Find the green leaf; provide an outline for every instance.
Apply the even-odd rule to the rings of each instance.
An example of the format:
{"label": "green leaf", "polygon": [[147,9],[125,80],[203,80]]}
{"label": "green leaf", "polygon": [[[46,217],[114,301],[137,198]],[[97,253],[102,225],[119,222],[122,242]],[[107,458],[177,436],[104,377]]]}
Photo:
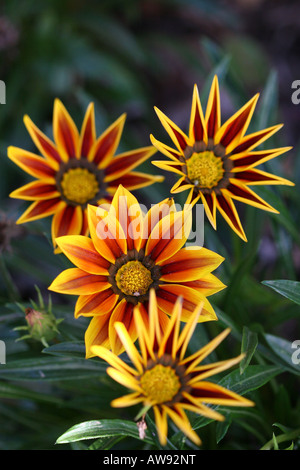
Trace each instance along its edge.
{"label": "green leaf", "polygon": [[58,398],[53,395],[47,395],[43,393],[39,393],[29,389],[24,388],[5,382],[0,382],[0,398],[19,399],[27,399],[42,402],[46,402],[54,404],[61,405],[65,402],[59,398]]}
{"label": "green leaf", "polygon": [[[118,436],[131,437],[139,440],[139,432],[137,426],[134,422],[116,419],[113,420],[109,419],[104,419],[102,420],[95,420],[83,422],[72,427],[57,439],[56,443],[60,444],[73,442],[90,439],[97,439],[107,437]],[[144,442],[151,444],[153,444],[152,440],[149,436],[149,432],[146,431]]]}
{"label": "green leaf", "polygon": [[262,285],[263,284],[271,288],[283,296],[296,303],[300,305],[300,282],[288,280],[269,280],[265,281],[262,281]]}
{"label": "green leaf", "polygon": [[293,343],[282,338],[269,334],[265,334],[264,336],[268,344],[271,348],[274,353],[280,358],[284,365],[288,367],[290,371],[300,375],[300,366],[299,361],[293,361],[293,355],[294,351],[292,345]]}
{"label": "green leaf", "polygon": [[240,373],[241,375],[245,371],[248,366],[257,347],[258,341],[257,335],[256,333],[251,331],[248,327],[244,327],[243,330],[242,342],[241,349],[241,353],[245,353],[245,356],[240,363]]}
{"label": "green leaf", "polygon": [[107,367],[106,363],[99,361],[81,360],[72,358],[58,357],[60,358],[47,357],[39,358],[34,358],[12,361],[5,365],[1,365],[0,372],[0,378],[15,380],[35,380],[46,381],[69,380],[71,379],[78,380],[86,378],[99,376],[105,373]]}
{"label": "green leaf", "polygon": [[230,415],[229,415],[227,419],[225,421],[219,422],[217,423],[216,430],[216,440],[218,444],[225,436],[232,422],[232,419]]}
{"label": "green leaf", "polygon": [[80,341],[67,341],[69,342],[64,342],[52,345],[44,349],[43,349],[42,353],[60,356],[62,356],[77,357],[83,359],[85,358],[85,343]]}
{"label": "green leaf", "polygon": [[234,370],[220,381],[218,384],[233,391],[238,394],[243,395],[257,389],[261,387],[267,383],[276,376],[284,371],[283,367],[277,366],[255,365],[249,365],[245,372],[241,375],[239,370]]}

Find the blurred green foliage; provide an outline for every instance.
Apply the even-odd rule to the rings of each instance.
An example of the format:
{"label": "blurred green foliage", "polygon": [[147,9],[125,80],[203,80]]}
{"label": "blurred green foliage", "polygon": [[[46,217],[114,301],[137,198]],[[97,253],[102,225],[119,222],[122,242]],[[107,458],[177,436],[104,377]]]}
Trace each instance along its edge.
{"label": "blurred green foliage", "polygon": [[[53,312],[57,318],[63,318],[56,341],[47,349],[32,340],[16,342],[20,335],[13,328],[25,325],[25,317],[16,302],[28,307],[31,298],[37,300],[34,284],[38,285],[46,300],[48,286],[66,264],[64,256],[54,256],[49,238],[49,220],[38,221],[17,229],[14,223],[27,204],[9,199],[9,192],[31,180],[6,157],[7,146],[13,145],[36,152],[22,120],[25,113],[51,138],[52,101],[59,96],[79,126],[89,101],[95,102],[98,135],[122,113],[128,113],[121,145],[124,150],[135,145],[150,145],[149,133],[166,138],[153,110],[154,104],[165,112],[183,129],[187,129],[193,84],[198,83],[204,105],[213,74],[218,73],[222,89],[222,115],[224,119],[259,90],[262,94],[251,127],[255,131],[283,120],[280,98],[280,79],[266,48],[246,31],[247,10],[235,9],[236,3],[205,0],[139,0],[120,1],[48,0],[44,2],[8,0],[0,6],[0,78],[6,82],[6,105],[0,105],[0,335],[6,344],[7,366],[0,365],[0,449],[53,449],[56,440],[72,426],[97,419],[106,419],[108,428],[112,429],[111,418],[133,421],[136,410],[113,410],[109,405],[111,399],[123,394],[123,390],[106,376],[104,364],[97,360],[85,361],[83,338],[87,324],[86,319],[73,320],[74,299],[53,295]],[[243,350],[247,355],[242,367],[222,379],[224,383],[242,390],[257,403],[252,410],[222,410],[226,415],[225,424],[210,423],[198,417],[191,418],[201,437],[204,449],[298,448],[300,419],[299,382],[299,367],[290,361],[288,346],[300,336],[298,303],[263,284],[264,279],[298,281],[300,266],[300,203],[297,188],[261,188],[262,196],[280,211],[280,215],[266,214],[251,207],[238,207],[249,241],[245,245],[219,218],[217,233],[207,223],[205,229],[205,246],[225,256],[226,260],[217,273],[228,288],[212,298],[220,319],[216,324],[199,325],[189,347],[194,350],[227,326],[232,327],[232,339],[216,353],[219,361]],[[272,147],[292,144],[296,148],[289,154],[266,165],[266,169],[300,182],[298,139],[285,128],[268,143]],[[153,448],[153,442],[135,440],[131,422],[128,426],[128,438],[122,440],[115,434],[109,439],[94,440],[93,448]],[[148,205],[167,197],[173,180],[171,175],[166,175],[166,183],[139,191],[139,197]],[[182,435],[174,432],[169,448],[190,448],[190,442],[182,442]],[[72,449],[87,448],[90,442],[71,440]],[[154,173],[154,167],[148,162],[140,169]]]}

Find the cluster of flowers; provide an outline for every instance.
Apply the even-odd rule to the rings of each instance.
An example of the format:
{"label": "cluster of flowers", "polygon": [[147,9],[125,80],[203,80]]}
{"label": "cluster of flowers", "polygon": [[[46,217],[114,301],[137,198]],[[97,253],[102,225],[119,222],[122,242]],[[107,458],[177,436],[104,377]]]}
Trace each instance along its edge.
{"label": "cluster of flowers", "polygon": [[[54,143],[36,127],[27,115],[23,120],[42,157],[14,146],[8,149],[8,157],[37,180],[14,191],[11,197],[34,201],[17,222],[22,223],[53,215],[52,236],[55,253],[62,253],[76,266],[61,272],[48,289],[59,293],[78,295],[74,316],[92,317],[85,335],[86,359],[97,355],[110,365],[106,372],[132,392],[112,402],[112,406],[120,407],[142,404],[145,413],[152,407],[160,441],[166,445],[168,417],[198,446],[201,440],[190,424],[186,411],[191,411],[216,420],[223,420],[222,415],[209,405],[253,406],[253,402],[206,379],[240,362],[242,356],[210,364],[205,359],[221,342],[230,331],[225,331],[195,353],[188,355],[187,348],[198,322],[217,321],[217,316],[207,297],[223,289],[224,285],[212,272],[224,261],[221,256],[201,246],[185,246],[192,226],[193,206],[200,200],[211,224],[216,230],[216,213],[217,209],[235,232],[246,242],[246,237],[233,200],[241,201],[267,211],[277,212],[248,186],[267,184],[294,185],[290,181],[257,169],[258,165],[287,151],[289,147],[265,150],[253,150],[280,129],[279,125],[246,135],[258,97],[254,97],[222,125],[218,81],[216,76],[213,80],[204,116],[196,85],[194,90],[188,136],[157,108],[159,118],[177,148],[172,148],[150,136],[153,145],[116,155],[125,120],[124,114],[97,139],[93,103],[88,107],[80,133],[61,101],[55,100],[53,122]],[[172,198],[161,201],[145,213],[130,191],[162,181],[162,177],[132,171],[151,156],[158,150],[171,160],[151,162],[159,168],[180,175],[170,193],[189,192],[184,210],[178,210]],[[119,356],[126,351],[132,365]]]}

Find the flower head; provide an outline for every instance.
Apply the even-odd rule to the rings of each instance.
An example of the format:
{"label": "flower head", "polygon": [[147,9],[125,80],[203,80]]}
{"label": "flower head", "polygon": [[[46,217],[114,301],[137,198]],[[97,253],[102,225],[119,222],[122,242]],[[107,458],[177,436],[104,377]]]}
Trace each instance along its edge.
{"label": "flower head", "polygon": [[197,86],[194,86],[189,132],[188,136],[164,114],[160,110],[156,109],[158,117],[177,148],[173,149],[151,136],[152,143],[159,151],[168,157],[171,161],[153,161],[152,163],[161,169],[175,173],[180,177],[171,190],[172,194],[188,190],[189,194],[187,202],[197,201],[201,198],[207,217],[212,225],[216,230],[216,211],[218,210],[230,226],[243,240],[247,241],[237,210],[233,201],[237,200],[264,210],[279,213],[252,190],[249,186],[266,184],[273,185],[294,185],[291,181],[255,168],[259,165],[288,151],[291,147],[262,150],[253,150],[280,129],[283,125],[277,125],[251,134],[245,135],[250,123],[258,98],[257,94],[221,126],[220,98],[218,80],[215,75],[210,91],[205,116],[202,109]]}
{"label": "flower head", "polygon": [[211,273],[224,261],[221,256],[205,248],[197,246],[183,247],[191,231],[191,208],[178,212],[171,198],[154,205],[145,215],[137,199],[121,185],[115,195],[108,211],[101,207],[88,206],[88,217],[90,238],[78,235],[59,237],[56,242],[62,251],[76,267],[64,271],[54,280],[49,289],[61,293],[79,295],[75,309],[75,317],[82,316],[93,317],[85,334],[87,357],[91,355],[91,345],[101,344],[117,353],[121,353],[122,345],[113,327],[115,321],[122,321],[135,342],[138,334],[133,319],[133,307],[140,303],[143,314],[147,318],[147,305],[151,288],[156,289],[159,311],[159,323],[164,331],[174,303],[179,294],[183,297],[182,321],[187,321],[195,307],[201,301],[205,302],[198,321],[217,320],[216,314],[206,297],[226,287]]}
{"label": "flower head", "polygon": [[90,104],[87,109],[80,133],[71,117],[59,99],[54,101],[53,122],[54,143],[39,130],[28,116],[24,116],[24,123],[42,157],[17,147],[8,147],[8,157],[29,174],[38,179],[14,191],[9,196],[30,201],[34,201],[16,222],[20,224],[53,215],[52,226],[52,239],[55,247],[55,238],[69,234],[86,235],[88,229],[86,208],[89,203],[97,205],[105,200],[111,201],[113,195],[120,183],[131,190],[146,186],[162,180],[160,176],[154,176],[132,171],[156,152],[155,148],[150,146],[115,155],[122,133],[126,115],[120,116],[100,137],[96,138],[94,104]]}
{"label": "flower head", "polygon": [[123,323],[116,322],[114,326],[119,337],[132,363],[132,366],[110,351],[101,346],[92,346],[92,352],[110,364],[107,372],[112,378],[133,392],[115,400],[110,404],[114,407],[123,407],[142,404],[147,408],[153,408],[159,438],[162,445],[166,445],[167,433],[167,418],[171,419],[192,441],[199,445],[201,441],[198,435],[192,428],[185,410],[194,412],[214,420],[222,421],[224,416],[206,405],[253,406],[253,402],[207,379],[239,363],[243,355],[228,360],[207,364],[201,364],[206,357],[217,347],[230,331],[226,330],[198,351],[186,357],[187,346],[201,315],[202,303],[197,306],[180,333],[180,321],[182,317],[182,299],[178,298],[175,304],[171,315],[171,319],[164,333],[160,331],[159,324],[158,309],[155,292],[151,290],[150,294],[149,313],[146,319],[138,306],[134,308],[134,321],[138,332],[139,350],[135,346]]}

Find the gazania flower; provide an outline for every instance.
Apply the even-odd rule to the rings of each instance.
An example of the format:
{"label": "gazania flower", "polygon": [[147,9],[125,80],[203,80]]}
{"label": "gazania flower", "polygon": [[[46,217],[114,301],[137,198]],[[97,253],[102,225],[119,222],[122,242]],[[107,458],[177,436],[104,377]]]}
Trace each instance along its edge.
{"label": "gazania flower", "polygon": [[17,147],[8,147],[8,157],[25,171],[38,179],[10,193],[11,197],[30,201],[34,201],[17,221],[19,224],[54,215],[52,223],[52,238],[55,247],[55,238],[61,236],[69,234],[87,234],[87,204],[93,204],[97,205],[104,200],[110,200],[120,184],[132,190],[149,185],[158,181],[162,181],[162,177],[131,171],[155,153],[156,149],[150,146],[115,155],[119,144],[126,116],[125,113],[111,125],[100,137],[96,138],[94,106],[93,102],[88,106],[80,133],[71,117],[61,102],[57,98],[54,103],[53,122],[54,143],[37,128],[27,115],[24,119],[24,123],[42,157]]}
{"label": "gazania flower", "polygon": [[257,166],[288,151],[291,147],[262,150],[255,150],[259,145],[280,129],[283,125],[276,125],[251,134],[245,135],[251,120],[258,98],[257,94],[221,126],[220,98],[218,80],[215,75],[210,91],[205,116],[202,110],[197,87],[194,86],[190,123],[188,136],[183,131],[159,110],[155,109],[159,119],[171,138],[177,149],[173,149],[151,136],[151,140],[154,146],[172,161],[154,161],[153,164],[160,168],[177,174],[180,178],[171,189],[171,193],[178,193],[189,189],[188,202],[201,200],[205,208],[206,214],[213,227],[216,229],[216,210],[218,210],[233,230],[245,241],[247,240],[233,200],[240,201],[264,210],[279,213],[252,190],[249,186],[258,185],[294,185],[290,181],[258,169]]}
{"label": "gazania flower", "polygon": [[158,435],[162,445],[166,445],[168,429],[167,417],[171,419],[179,429],[183,431],[192,441],[199,445],[202,441],[193,429],[187,416],[185,410],[194,412],[214,420],[222,421],[224,416],[206,405],[253,406],[254,403],[215,383],[208,381],[207,379],[235,365],[242,359],[243,355],[228,360],[212,363],[201,364],[204,360],[222,341],[231,330],[227,329],[198,351],[189,356],[185,357],[187,347],[201,313],[202,304],[198,305],[180,333],[180,321],[182,317],[182,299],[178,298],[174,306],[167,328],[163,334],[158,327],[159,319],[155,292],[151,289],[149,307],[149,320],[145,320],[145,316],[137,306],[134,310],[134,321],[138,332],[139,352],[134,344],[123,323],[116,322],[114,326],[127,354],[132,362],[132,366],[101,346],[92,346],[92,352],[113,366],[107,369],[107,373],[116,381],[120,383],[133,392],[115,400],[110,404],[114,407],[125,407],[140,404],[144,405],[144,412],[153,407]]}
{"label": "gazania flower", "polygon": [[137,340],[137,332],[133,319],[133,307],[140,303],[142,315],[147,318],[147,306],[150,288],[156,289],[159,310],[158,317],[160,326],[164,331],[174,302],[180,294],[183,298],[183,307],[182,320],[187,322],[196,305],[201,301],[205,302],[198,321],[217,320],[216,314],[206,297],[226,287],[211,272],[218,267],[223,260],[221,256],[203,247],[191,246],[183,248],[191,229],[192,210],[176,211],[173,201],[168,199],[153,206],[144,216],[136,198],[121,185],[114,196],[109,212],[101,207],[88,206],[88,219],[91,238],[79,235],[59,237],[56,242],[62,251],[76,267],[64,271],[54,280],[49,289],[60,293],[79,295],[75,308],[75,317],[82,316],[93,317],[85,334],[86,351],[87,357],[91,356],[91,346],[97,344],[111,349],[118,355],[123,348],[112,326],[118,320],[125,324],[133,341]]}

